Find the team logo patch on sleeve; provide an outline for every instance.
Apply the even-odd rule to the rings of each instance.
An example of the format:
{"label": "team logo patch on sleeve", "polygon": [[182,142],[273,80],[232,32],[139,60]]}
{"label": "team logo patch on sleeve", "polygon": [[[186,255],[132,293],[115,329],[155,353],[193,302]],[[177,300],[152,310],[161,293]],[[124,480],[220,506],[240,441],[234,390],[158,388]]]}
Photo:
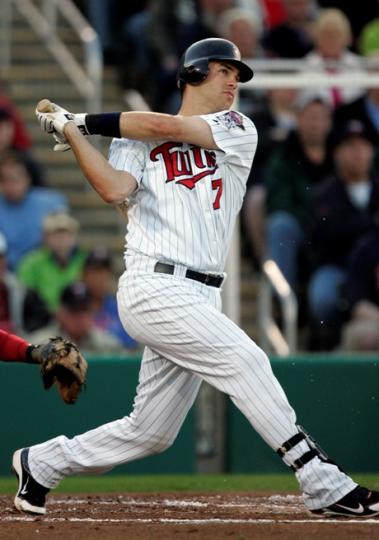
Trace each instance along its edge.
{"label": "team logo patch on sleeve", "polygon": [[241,130],[245,130],[245,128],[243,124],[243,118],[241,114],[237,112],[233,111],[228,111],[228,112],[218,117],[220,124],[224,126],[227,130],[237,127],[243,129]]}

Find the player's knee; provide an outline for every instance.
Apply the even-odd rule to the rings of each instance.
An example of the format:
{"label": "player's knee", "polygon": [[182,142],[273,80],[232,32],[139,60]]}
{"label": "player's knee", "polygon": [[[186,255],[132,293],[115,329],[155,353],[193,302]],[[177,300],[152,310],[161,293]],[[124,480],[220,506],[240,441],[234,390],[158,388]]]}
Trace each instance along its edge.
{"label": "player's knee", "polygon": [[150,453],[153,454],[158,454],[163,452],[169,448],[173,443],[175,439],[176,438],[164,436],[155,436],[150,442]]}
{"label": "player's knee", "polygon": [[243,373],[246,369],[246,368],[250,366],[260,365],[264,364],[269,363],[268,355],[255,343],[250,339],[249,342],[244,344],[238,349],[237,353],[238,353],[237,357],[239,360],[238,364]]}

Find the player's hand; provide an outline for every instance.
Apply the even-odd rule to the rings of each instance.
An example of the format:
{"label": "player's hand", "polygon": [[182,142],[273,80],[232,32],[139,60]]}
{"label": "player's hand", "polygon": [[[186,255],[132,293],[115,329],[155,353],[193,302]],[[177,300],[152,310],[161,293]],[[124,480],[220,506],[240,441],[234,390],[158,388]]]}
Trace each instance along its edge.
{"label": "player's hand", "polygon": [[65,151],[70,149],[70,146],[64,132],[65,125],[69,122],[73,122],[84,135],[89,135],[85,122],[86,114],[80,114],[76,115],[68,111],[62,107],[46,99],[39,101],[35,112],[41,126],[41,129],[52,135],[57,144],[54,147],[54,151]]}
{"label": "player's hand", "polygon": [[35,113],[40,124],[42,130],[50,134],[52,134],[54,139],[57,143],[54,147],[54,151],[65,151],[71,148],[64,134],[64,128],[68,121],[72,121],[74,115],[56,104],[44,99],[38,103]]}

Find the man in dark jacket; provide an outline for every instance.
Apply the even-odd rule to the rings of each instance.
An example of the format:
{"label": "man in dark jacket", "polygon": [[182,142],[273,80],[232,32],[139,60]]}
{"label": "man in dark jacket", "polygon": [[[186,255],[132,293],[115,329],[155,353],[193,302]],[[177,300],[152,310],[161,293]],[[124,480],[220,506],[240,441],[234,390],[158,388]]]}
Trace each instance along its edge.
{"label": "man in dark jacket", "polygon": [[314,328],[325,336],[324,344],[327,348],[337,344],[339,337],[339,330],[341,322],[341,289],[345,281],[347,264],[351,251],[362,236],[374,228],[376,218],[379,214],[379,180],[372,175],[374,148],[371,136],[362,123],[357,120],[351,120],[337,131],[334,140],[334,157],[336,169],[336,175],[322,183],[315,189],[312,204],[313,228],[311,242],[316,269],[311,278],[309,286],[309,309]]}
{"label": "man in dark jacket", "polygon": [[349,305],[349,323],[344,327],[342,337],[342,349],[346,351],[379,351],[379,222],[374,231],[364,237],[353,252],[350,258],[347,271],[346,292]]}
{"label": "man in dark jacket", "polygon": [[[344,124],[350,119],[358,119],[365,127],[365,129],[374,143],[377,153],[379,153],[379,87],[368,88],[365,94],[356,100],[348,104],[342,106],[337,109],[336,108],[334,120],[337,128]],[[374,62],[372,70],[378,73],[379,71],[379,51],[371,54],[371,60]]]}
{"label": "man in dark jacket", "polygon": [[274,151],[264,170],[264,179],[267,192],[266,199],[267,223],[266,231],[267,235],[267,255],[276,262],[290,285],[296,289],[298,284],[299,255],[304,249],[308,231],[311,223],[310,216],[310,201],[312,189],[323,179],[333,173],[333,162],[328,150],[327,140],[331,125],[331,111],[329,105],[317,94],[304,93],[297,99],[297,128],[291,132],[280,148]]}

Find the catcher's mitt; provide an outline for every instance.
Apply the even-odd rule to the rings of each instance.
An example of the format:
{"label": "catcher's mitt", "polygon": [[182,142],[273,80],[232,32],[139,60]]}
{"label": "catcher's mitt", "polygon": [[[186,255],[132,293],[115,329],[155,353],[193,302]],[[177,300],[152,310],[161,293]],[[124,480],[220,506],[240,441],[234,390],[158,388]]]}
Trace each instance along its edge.
{"label": "catcher's mitt", "polygon": [[32,345],[30,355],[35,363],[41,364],[41,374],[45,389],[49,389],[56,382],[58,391],[64,402],[68,404],[72,404],[76,402],[79,393],[85,383],[86,375],[88,364],[76,346],[71,342],[60,337],[50,338],[48,342],[40,345]]}

